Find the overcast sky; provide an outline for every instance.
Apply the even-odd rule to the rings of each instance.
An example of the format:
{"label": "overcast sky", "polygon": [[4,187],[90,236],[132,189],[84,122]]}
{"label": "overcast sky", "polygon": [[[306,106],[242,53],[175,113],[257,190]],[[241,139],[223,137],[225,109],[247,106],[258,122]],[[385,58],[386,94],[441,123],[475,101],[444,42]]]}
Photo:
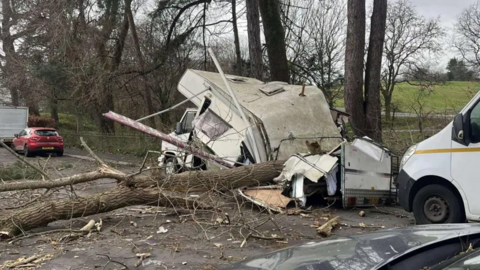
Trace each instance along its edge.
{"label": "overcast sky", "polygon": [[[446,42],[450,42],[452,38],[453,28],[455,23],[458,16],[462,11],[475,2],[475,0],[410,0],[415,6],[418,13],[428,18],[435,18],[440,16],[441,25],[444,27],[447,32]],[[445,44],[445,54],[442,56],[440,66],[445,68],[449,59],[455,56],[455,52],[449,48],[449,44]]]}

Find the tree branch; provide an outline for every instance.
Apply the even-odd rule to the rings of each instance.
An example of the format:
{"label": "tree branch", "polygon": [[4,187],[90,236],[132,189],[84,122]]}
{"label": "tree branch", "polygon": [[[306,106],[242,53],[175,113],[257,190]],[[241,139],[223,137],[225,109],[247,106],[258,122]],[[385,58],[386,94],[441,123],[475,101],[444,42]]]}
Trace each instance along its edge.
{"label": "tree branch", "polygon": [[50,181],[25,180],[17,181],[11,181],[1,184],[0,185],[0,192],[13,191],[18,190],[41,189],[50,189],[65,186],[88,182],[104,178],[108,178],[115,179],[119,181],[126,181],[128,177],[124,174],[120,174],[117,172],[112,171],[108,168],[100,168],[99,170],[91,172],[86,173],[78,174],[72,176],[61,178]]}
{"label": "tree branch", "polygon": [[0,141],[0,145],[15,156],[15,157],[28,166],[32,168],[36,171],[38,172],[47,179],[52,179],[46,173],[39,168],[34,165],[19,155],[2,141]]}

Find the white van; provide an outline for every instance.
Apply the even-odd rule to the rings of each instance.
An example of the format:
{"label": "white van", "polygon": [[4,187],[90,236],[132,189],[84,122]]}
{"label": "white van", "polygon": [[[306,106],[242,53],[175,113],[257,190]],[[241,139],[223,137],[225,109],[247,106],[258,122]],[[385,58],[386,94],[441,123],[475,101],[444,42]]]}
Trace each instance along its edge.
{"label": "white van", "polygon": [[433,136],[409,148],[404,155],[401,161],[399,174],[397,179],[399,201],[402,207],[409,212],[413,212],[416,220],[419,224],[440,223],[456,223],[468,221],[480,221],[480,177],[476,167],[480,167],[480,91],[445,128]]}

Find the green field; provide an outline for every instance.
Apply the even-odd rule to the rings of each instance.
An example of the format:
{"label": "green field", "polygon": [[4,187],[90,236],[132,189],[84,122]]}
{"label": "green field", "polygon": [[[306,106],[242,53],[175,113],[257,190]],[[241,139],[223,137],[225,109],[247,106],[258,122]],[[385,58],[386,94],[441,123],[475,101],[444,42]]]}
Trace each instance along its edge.
{"label": "green field", "polygon": [[[466,104],[480,89],[480,82],[446,82],[445,84],[432,86],[432,92],[428,95],[420,99],[426,112],[444,113],[447,112],[451,114],[462,109]],[[418,99],[420,87],[408,84],[409,83],[398,83],[393,93],[393,99],[392,103],[396,106],[398,112],[413,112],[419,108]],[[344,103],[343,100],[339,100],[336,104],[337,107],[343,107]],[[382,104],[383,102],[383,95],[382,97]]]}

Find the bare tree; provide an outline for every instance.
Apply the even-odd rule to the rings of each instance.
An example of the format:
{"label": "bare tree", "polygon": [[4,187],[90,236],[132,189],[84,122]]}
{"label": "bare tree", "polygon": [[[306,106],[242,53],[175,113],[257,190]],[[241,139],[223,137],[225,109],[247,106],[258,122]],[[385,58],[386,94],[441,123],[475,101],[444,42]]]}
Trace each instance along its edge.
{"label": "bare tree", "polygon": [[10,83],[10,86],[7,79],[6,81],[5,78],[11,78],[13,70],[12,66],[15,62],[15,49],[14,44],[15,38],[12,36],[11,31],[12,25],[13,27],[12,21],[14,21],[13,16],[14,16],[10,1],[6,0],[2,0],[2,26],[1,31],[2,43],[3,51],[5,55],[5,62],[2,66],[2,70],[4,74],[4,81],[7,82],[7,87],[9,88],[12,102],[12,105],[16,106],[20,106],[18,88]]}
{"label": "bare tree", "polygon": [[476,2],[472,4],[464,10],[462,12],[459,16],[455,25],[455,30],[453,46],[460,54],[466,63],[478,69],[480,66],[480,1],[477,0]]}
{"label": "bare tree", "polygon": [[280,15],[280,0],[262,0],[259,4],[263,25],[270,70],[271,81],[279,81],[290,82],[289,71],[286,53],[285,34]]}
{"label": "bare tree", "polygon": [[425,61],[429,54],[435,53],[441,50],[440,39],[445,34],[437,19],[427,19],[417,13],[411,3],[407,0],[398,0],[390,5],[388,9],[384,54],[384,68],[382,74],[383,87],[382,88],[382,93],[384,100],[385,112],[387,120],[390,120],[392,98],[396,83],[400,77],[408,73],[410,69],[420,66],[421,61]]}
{"label": "bare tree", "polygon": [[13,105],[17,106],[22,105],[26,105],[30,107],[30,113],[39,115],[37,96],[34,91],[29,92],[26,82],[28,73],[22,55],[18,53],[16,46],[21,40],[28,38],[32,38],[32,35],[48,21],[48,18],[42,15],[41,10],[44,6],[48,6],[48,1],[43,2],[21,1],[10,1],[2,0],[1,5],[2,16],[1,27],[1,37],[3,53],[1,69],[3,74],[3,83],[9,89]]}
{"label": "bare tree", "polygon": [[298,1],[292,0],[284,5],[282,16],[286,31],[287,54],[291,65],[291,82],[297,84],[308,83],[316,85],[324,94],[327,101],[332,108],[336,100],[342,97],[343,85],[343,65],[345,49],[346,25],[346,1],[329,0],[319,1],[312,0],[308,1]]}
{"label": "bare tree", "polygon": [[255,79],[263,80],[263,69],[262,52],[260,34],[260,18],[258,0],[246,0],[246,4],[247,20],[249,52],[250,62],[252,77],[257,78]]}
{"label": "bare tree", "polygon": [[234,37],[235,50],[236,58],[236,70],[239,75],[242,75],[243,71],[242,59],[241,54],[240,43],[238,30],[237,19],[237,10],[236,6],[237,4],[236,0],[232,0],[232,22]]}
{"label": "bare tree", "polygon": [[[128,22],[130,26],[132,36],[138,62],[142,71],[145,71],[146,65],[143,54],[140,47],[140,43],[131,6],[133,0],[124,0],[125,7],[125,11],[127,19],[128,17]],[[152,99],[152,95],[148,86],[148,76],[143,76],[144,91],[145,97],[145,102],[147,109],[148,116],[154,113],[154,108]],[[155,118],[151,117],[153,118],[149,118],[150,126],[155,128]]]}

